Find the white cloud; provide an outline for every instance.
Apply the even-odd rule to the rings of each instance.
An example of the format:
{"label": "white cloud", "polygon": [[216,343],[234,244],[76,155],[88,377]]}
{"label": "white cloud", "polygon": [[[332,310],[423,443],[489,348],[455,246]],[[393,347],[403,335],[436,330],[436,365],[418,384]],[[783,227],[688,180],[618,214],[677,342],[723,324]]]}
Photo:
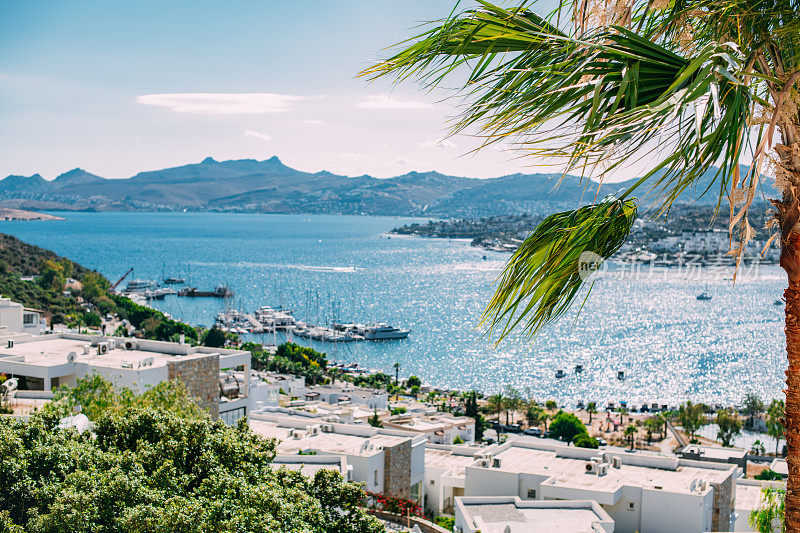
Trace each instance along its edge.
{"label": "white cloud", "polygon": [[366,156],[362,154],[358,153],[348,152],[350,153],[345,153],[341,154],[341,157],[346,160],[351,161],[362,161],[366,159]]}
{"label": "white cloud", "polygon": [[393,164],[405,166],[413,165],[413,161],[410,160],[404,157],[399,157],[393,161]]}
{"label": "white cloud", "polygon": [[356,104],[356,107],[362,108],[373,109],[404,110],[427,109],[433,107],[432,104],[420,101],[396,99],[388,95],[371,95],[366,97],[361,101]]}
{"label": "white cloud", "polygon": [[136,101],[141,104],[168,108],[175,112],[216,115],[241,114],[254,114],[277,113],[289,111],[293,102],[304,99],[301,96],[267,93],[168,93],[166,94],[150,94],[137,96]]}
{"label": "white cloud", "polygon": [[455,149],[459,146],[454,142],[448,139],[442,140],[432,140],[421,143],[419,143],[419,147],[430,148],[436,148]]}
{"label": "white cloud", "polygon": [[301,123],[309,125],[323,125],[326,123],[325,122],[321,120],[310,119],[308,120],[302,120]]}
{"label": "white cloud", "polygon": [[256,131],[250,130],[246,130],[244,133],[245,136],[248,136],[256,138],[265,141],[270,141],[273,139],[270,135]]}

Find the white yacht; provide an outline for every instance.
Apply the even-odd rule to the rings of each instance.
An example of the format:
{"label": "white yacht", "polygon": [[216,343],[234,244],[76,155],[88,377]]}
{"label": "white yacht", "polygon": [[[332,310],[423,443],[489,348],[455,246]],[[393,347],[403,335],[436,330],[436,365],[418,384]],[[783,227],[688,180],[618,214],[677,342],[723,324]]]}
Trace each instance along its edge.
{"label": "white yacht", "polygon": [[148,280],[131,280],[127,285],[123,292],[126,294],[135,293],[142,293],[156,289],[158,287],[156,283]]}
{"label": "white yacht", "polygon": [[359,335],[363,336],[367,340],[401,339],[407,338],[411,330],[407,329],[401,329],[382,323],[364,326],[359,325],[357,330]]}

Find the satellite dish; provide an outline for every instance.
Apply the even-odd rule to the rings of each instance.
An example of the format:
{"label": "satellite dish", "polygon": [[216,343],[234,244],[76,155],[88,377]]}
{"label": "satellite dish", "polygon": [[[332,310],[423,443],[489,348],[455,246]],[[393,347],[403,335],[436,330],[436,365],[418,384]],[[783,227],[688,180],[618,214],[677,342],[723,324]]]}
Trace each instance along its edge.
{"label": "satellite dish", "polygon": [[74,352],[69,352],[67,356],[67,362],[70,363],[74,363],[77,358],[77,353],[73,351]]}

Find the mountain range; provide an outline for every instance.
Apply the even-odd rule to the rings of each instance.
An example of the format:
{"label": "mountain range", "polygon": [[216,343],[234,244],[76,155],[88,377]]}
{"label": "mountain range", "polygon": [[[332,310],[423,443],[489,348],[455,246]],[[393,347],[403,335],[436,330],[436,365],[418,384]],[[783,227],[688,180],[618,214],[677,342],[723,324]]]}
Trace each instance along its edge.
{"label": "mountain range", "polygon": [[[522,213],[548,213],[558,209],[572,208],[627,188],[635,180],[600,184],[573,176],[556,174],[515,174],[489,179],[481,179],[450,176],[434,172],[412,172],[399,176],[383,179],[367,176],[349,177],[326,172],[308,173],[286,166],[276,157],[260,161],[252,159],[217,161],[209,157],[198,163],[139,173],[127,179],[107,179],[78,168],[69,171],[50,181],[37,174],[30,176],[10,175],[0,181],[0,206],[21,209],[102,211],[117,210],[187,210],[283,213],[312,213],[458,217],[467,217]],[[697,187],[684,193],[679,201],[713,205],[716,199],[713,194],[701,195],[714,174],[710,171]]]}

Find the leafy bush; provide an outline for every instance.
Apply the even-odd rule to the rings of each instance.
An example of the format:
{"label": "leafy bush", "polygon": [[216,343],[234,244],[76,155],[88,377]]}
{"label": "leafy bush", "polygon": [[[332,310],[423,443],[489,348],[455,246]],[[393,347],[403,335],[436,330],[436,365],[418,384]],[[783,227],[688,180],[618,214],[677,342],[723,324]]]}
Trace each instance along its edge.
{"label": "leafy bush", "polygon": [[590,436],[586,433],[580,433],[573,438],[572,443],[577,447],[595,449],[599,448],[599,442],[594,438]]}
{"label": "leafy bush", "polygon": [[274,469],[269,465],[275,454],[275,443],[252,434],[245,422],[233,428],[207,417],[191,418],[174,409],[127,407],[114,400],[97,418],[92,434],[59,429],[57,409],[46,409],[25,420],[0,418],[0,469],[4,474],[0,496],[0,531],[66,531],[84,533],[99,531],[134,532],[198,532],[203,533],[244,531],[261,532],[376,533],[384,529],[359,507],[365,493],[355,484],[345,482],[337,471],[319,470],[312,479],[286,469]]}
{"label": "leafy bush", "polygon": [[440,516],[435,519],[435,523],[439,526],[452,531],[454,530],[455,520],[453,517]]}
{"label": "leafy bush", "polygon": [[580,419],[572,413],[568,413],[560,411],[553,419],[550,425],[550,432],[554,437],[571,443],[577,434],[587,433],[586,427]]}
{"label": "leafy bush", "polygon": [[761,480],[779,481],[783,479],[782,475],[768,468],[754,476],[754,479]]}

